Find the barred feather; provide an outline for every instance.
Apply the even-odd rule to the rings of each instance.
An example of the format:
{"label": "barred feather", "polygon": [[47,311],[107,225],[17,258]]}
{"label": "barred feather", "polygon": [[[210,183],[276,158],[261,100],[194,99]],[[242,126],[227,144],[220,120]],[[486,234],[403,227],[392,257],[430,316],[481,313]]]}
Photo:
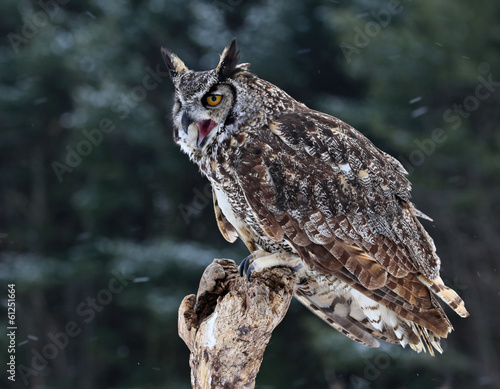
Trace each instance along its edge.
{"label": "barred feather", "polygon": [[[239,236],[251,252],[259,252],[256,269],[277,264],[275,258],[294,258],[292,267],[299,258],[304,264],[302,271],[303,283],[297,292],[297,298],[330,325],[356,341],[375,348],[379,344],[378,339],[409,346],[417,351],[442,351],[438,340],[448,335],[453,327],[434,295],[439,297],[462,317],[469,316],[464,303],[453,290],[444,285],[439,275],[440,263],[433,241],[416,217],[428,218],[414,207],[410,200],[411,185],[401,164],[394,158],[375,147],[366,137],[339,119],[310,109],[270,83],[249,72],[247,64],[238,65],[239,52],[234,41],[223,52],[217,69],[201,72],[190,71],[179,58],[167,50],[162,51],[177,93],[173,111],[175,140],[210,181],[214,190],[214,206],[218,225],[224,237],[232,243]],[[211,92],[221,96],[219,105],[208,107],[200,103]],[[198,124],[208,122],[217,124],[200,138]],[[268,253],[274,260],[267,259],[263,253]]]}

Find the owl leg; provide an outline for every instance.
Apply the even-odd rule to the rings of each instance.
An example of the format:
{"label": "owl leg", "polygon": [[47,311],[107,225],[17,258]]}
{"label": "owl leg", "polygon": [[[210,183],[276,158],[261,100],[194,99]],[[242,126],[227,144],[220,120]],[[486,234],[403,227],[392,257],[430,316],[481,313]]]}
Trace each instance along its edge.
{"label": "owl leg", "polygon": [[240,276],[246,275],[247,280],[249,280],[252,273],[255,272],[260,272],[266,269],[274,267],[288,267],[295,271],[299,271],[303,267],[303,263],[301,259],[298,255],[289,253],[275,253],[271,254],[262,250],[257,250],[242,260],[242,261],[239,267]]}

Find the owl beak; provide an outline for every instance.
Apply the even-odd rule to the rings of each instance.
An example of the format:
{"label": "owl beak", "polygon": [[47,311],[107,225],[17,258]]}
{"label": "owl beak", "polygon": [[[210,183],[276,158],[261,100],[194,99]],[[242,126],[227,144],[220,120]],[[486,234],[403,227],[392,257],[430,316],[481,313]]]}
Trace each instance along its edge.
{"label": "owl beak", "polygon": [[[205,119],[207,120],[202,120],[196,123],[198,130],[198,137],[197,146],[200,147],[203,145],[203,141],[212,129],[217,126],[216,122],[210,119]],[[186,135],[188,134],[190,126],[194,124],[194,120],[185,112],[184,112],[181,118],[181,123],[182,129]]]}
{"label": "owl beak", "polygon": [[188,134],[188,131],[189,127],[194,121],[185,111],[182,116],[181,121],[182,128],[185,134]]}
{"label": "owl beak", "polygon": [[212,129],[217,126],[217,123],[210,119],[205,119],[207,120],[202,120],[196,123],[196,124],[198,128],[198,144],[197,142],[198,147],[201,147],[205,138]]}

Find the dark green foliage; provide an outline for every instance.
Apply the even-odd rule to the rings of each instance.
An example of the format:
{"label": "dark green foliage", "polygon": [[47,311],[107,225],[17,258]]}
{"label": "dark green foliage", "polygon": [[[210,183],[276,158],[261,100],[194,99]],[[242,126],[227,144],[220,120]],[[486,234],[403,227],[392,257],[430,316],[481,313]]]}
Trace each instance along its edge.
{"label": "dark green foliage", "polygon": [[[239,260],[247,254],[241,244],[229,245],[219,233],[213,216],[211,193],[207,183],[172,141],[170,115],[173,90],[159,51],[163,45],[179,55],[188,67],[199,70],[214,67],[224,46],[237,36],[243,62],[252,62],[251,69],[311,107],[335,115],[364,132],[377,146],[399,158],[410,173],[415,203],[435,220],[425,225],[434,238],[443,262],[443,279],[463,296],[472,317],[463,320],[449,313],[456,330],[444,344],[445,353],[434,358],[385,344],[380,350],[367,349],[336,333],[295,302],[275,333],[265,355],[257,388],[500,388],[499,370],[500,316],[499,272],[500,232],[500,100],[499,3],[488,0],[472,6],[469,1],[343,1],[141,0],[133,1],[3,0],[0,6],[0,176],[0,278],[5,286],[0,297],[6,299],[6,284],[17,284],[17,344],[16,363],[32,370],[29,388],[189,388],[188,350],[177,335],[177,309],[183,296],[195,292],[203,269],[215,257]],[[14,384],[1,374],[0,387],[25,387],[19,370]],[[8,359],[6,336],[0,337],[0,364],[4,367]],[[57,352],[45,365],[33,357]],[[2,311],[0,327],[7,328],[7,314]]]}

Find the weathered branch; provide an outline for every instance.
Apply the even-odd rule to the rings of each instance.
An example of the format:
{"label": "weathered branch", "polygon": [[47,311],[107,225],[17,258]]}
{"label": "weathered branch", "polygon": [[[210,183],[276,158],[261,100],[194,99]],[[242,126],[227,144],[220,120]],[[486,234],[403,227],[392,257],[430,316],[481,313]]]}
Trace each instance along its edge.
{"label": "weathered branch", "polygon": [[190,350],[191,383],[193,388],[254,388],[255,379],[260,367],[265,349],[271,337],[272,331],[281,322],[287,311],[296,286],[296,278],[289,268],[274,268],[252,275],[251,280],[239,276],[234,260],[216,259],[206,269],[201,280],[197,296],[189,295],[184,298],[179,309],[178,325],[179,334]]}

